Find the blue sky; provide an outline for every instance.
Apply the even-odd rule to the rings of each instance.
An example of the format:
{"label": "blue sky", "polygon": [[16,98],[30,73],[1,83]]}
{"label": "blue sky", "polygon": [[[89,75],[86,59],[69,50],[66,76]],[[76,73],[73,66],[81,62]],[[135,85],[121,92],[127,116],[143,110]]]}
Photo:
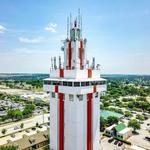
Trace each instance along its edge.
{"label": "blue sky", "polygon": [[23,72],[28,73],[37,72],[48,73],[50,65],[50,57],[56,55],[62,55],[60,48],[62,44],[61,41],[66,37],[66,19],[70,12],[76,17],[78,8],[80,8],[83,16],[83,36],[88,39],[87,47],[89,59],[95,55],[97,63],[101,64],[102,73],[111,73],[142,74],[150,74],[150,0],[81,0],[20,0],[1,0],[0,3],[0,73],[5,72],[9,73],[18,72]]}

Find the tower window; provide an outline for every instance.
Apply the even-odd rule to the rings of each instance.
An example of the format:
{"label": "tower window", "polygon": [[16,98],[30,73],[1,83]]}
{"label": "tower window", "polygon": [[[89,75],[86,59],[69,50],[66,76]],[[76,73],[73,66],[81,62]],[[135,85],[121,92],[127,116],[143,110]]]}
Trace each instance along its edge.
{"label": "tower window", "polygon": [[93,84],[91,85],[95,85],[95,81],[91,82]]}
{"label": "tower window", "polygon": [[89,82],[86,82],[86,86],[89,86]]}
{"label": "tower window", "polygon": [[72,86],[72,82],[68,82],[68,86]]}
{"label": "tower window", "polygon": [[80,82],[74,82],[74,86],[77,87],[81,86],[80,85]]}
{"label": "tower window", "polygon": [[86,86],[86,82],[81,82],[81,86]]}
{"label": "tower window", "polygon": [[63,86],[67,86],[67,82],[63,82]]}
{"label": "tower window", "polygon": [[80,101],[84,100],[83,99],[83,95],[77,95],[77,97],[79,100]]}
{"label": "tower window", "polygon": [[55,92],[52,92],[51,95],[52,99],[53,98],[57,97],[55,96]]}
{"label": "tower window", "polygon": [[95,98],[98,98],[98,92],[95,93]]}
{"label": "tower window", "polygon": [[74,96],[71,94],[69,94],[69,100],[72,101],[74,100]]}

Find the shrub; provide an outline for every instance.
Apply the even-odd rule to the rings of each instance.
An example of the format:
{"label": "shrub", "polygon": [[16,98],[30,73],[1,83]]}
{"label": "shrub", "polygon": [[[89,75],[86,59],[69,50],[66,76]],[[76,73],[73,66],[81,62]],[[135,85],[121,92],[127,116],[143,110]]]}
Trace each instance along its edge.
{"label": "shrub", "polygon": [[103,136],[111,137],[111,135],[107,133],[103,133]]}
{"label": "shrub", "polygon": [[6,129],[2,129],[1,133],[2,131],[2,134],[4,134],[8,131]]}
{"label": "shrub", "polygon": [[115,137],[115,139],[120,141],[129,145],[131,145],[131,142],[126,140],[120,139],[122,138]]}

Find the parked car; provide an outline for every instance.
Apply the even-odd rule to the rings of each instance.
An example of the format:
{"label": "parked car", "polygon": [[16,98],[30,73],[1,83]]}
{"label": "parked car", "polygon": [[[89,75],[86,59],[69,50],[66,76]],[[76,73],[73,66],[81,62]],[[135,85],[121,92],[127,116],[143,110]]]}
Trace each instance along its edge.
{"label": "parked car", "polygon": [[138,122],[141,124],[144,124],[144,122],[142,121]]}
{"label": "parked car", "polygon": [[112,143],[114,140],[114,138],[111,138],[107,141],[110,143]]}
{"label": "parked car", "polygon": [[118,146],[122,146],[123,144],[123,142],[119,142],[118,145]]}
{"label": "parked car", "polygon": [[19,126],[15,126],[14,129],[15,130],[19,129],[20,127]]}
{"label": "parked car", "polygon": [[116,140],[114,143],[116,145],[117,145],[119,141]]}
{"label": "parked car", "polygon": [[150,137],[145,137],[146,140],[150,142]]}

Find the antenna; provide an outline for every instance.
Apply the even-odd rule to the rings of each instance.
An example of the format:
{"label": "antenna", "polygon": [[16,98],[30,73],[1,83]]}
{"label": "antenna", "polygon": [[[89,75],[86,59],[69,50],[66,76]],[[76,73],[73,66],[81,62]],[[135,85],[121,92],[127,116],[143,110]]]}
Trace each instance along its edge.
{"label": "antenna", "polygon": [[51,56],[51,67],[53,70],[53,58]]}
{"label": "antenna", "polygon": [[72,16],[70,12],[70,30],[72,27]]}
{"label": "antenna", "polygon": [[93,69],[95,69],[95,57],[93,57],[92,68]]}
{"label": "antenna", "polygon": [[61,56],[59,56],[59,69],[61,69]]}
{"label": "antenna", "polygon": [[56,57],[54,57],[54,69],[57,69],[56,61]]}
{"label": "antenna", "polygon": [[78,28],[80,28],[80,7],[78,10]]}
{"label": "antenna", "polygon": [[81,39],[82,37],[82,14],[80,17],[81,24],[80,22],[81,26],[81,30],[80,28],[81,31],[80,33],[81,35]]}
{"label": "antenna", "polygon": [[67,17],[67,40],[69,36],[69,17]]}

